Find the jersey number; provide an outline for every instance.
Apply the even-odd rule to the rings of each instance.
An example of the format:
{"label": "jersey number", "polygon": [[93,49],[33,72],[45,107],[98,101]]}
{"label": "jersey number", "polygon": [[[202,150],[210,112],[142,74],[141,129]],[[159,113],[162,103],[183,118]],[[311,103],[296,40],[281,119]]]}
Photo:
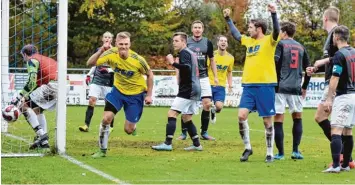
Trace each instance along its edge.
{"label": "jersey number", "polygon": [[351,71],[352,81],[354,84],[355,80],[355,62],[350,62],[351,67]]}
{"label": "jersey number", "polygon": [[291,50],[291,61],[290,68],[298,68],[299,55],[299,51],[297,50]]}

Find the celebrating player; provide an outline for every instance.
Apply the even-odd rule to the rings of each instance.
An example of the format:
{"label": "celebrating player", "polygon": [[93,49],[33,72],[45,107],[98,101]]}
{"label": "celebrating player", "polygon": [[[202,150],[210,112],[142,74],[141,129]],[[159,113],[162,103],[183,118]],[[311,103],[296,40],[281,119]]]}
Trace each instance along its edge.
{"label": "celebrating player", "polygon": [[21,106],[19,106],[29,124],[30,124],[37,136],[34,142],[30,147],[30,149],[40,148],[47,153],[49,150],[48,138],[47,129],[47,124],[46,119],[44,113],[43,115],[44,110],[51,110],[55,109],[56,104],[57,90],[57,62],[53,59],[39,54],[37,48],[33,45],[25,45],[21,51],[23,58],[27,63],[28,79],[27,83],[21,91],[16,99],[10,103],[14,105],[18,105],[22,99]]}
{"label": "celebrating player", "polygon": [[280,34],[281,40],[278,44],[276,49],[275,56],[276,68],[278,80],[278,85],[276,88],[275,106],[276,110],[276,114],[274,118],[275,138],[276,146],[279,152],[275,155],[274,159],[280,160],[284,159],[284,140],[283,123],[286,104],[289,106],[289,111],[292,115],[293,123],[293,127],[292,131],[293,135],[293,151],[291,157],[293,159],[303,159],[303,155],[299,152],[298,147],[301,141],[303,129],[302,128],[302,116],[303,106],[302,101],[305,97],[308,84],[311,76],[305,75],[303,85],[302,84],[302,69],[306,71],[306,69],[310,64],[308,55],[304,46],[293,39],[296,29],[295,23],[287,22],[283,22],[281,25],[281,32]]}
{"label": "celebrating player", "polygon": [[176,128],[176,118],[181,112],[182,116],[183,124],[185,124],[188,132],[193,142],[192,146],[185,148],[185,150],[189,151],[193,150],[202,151],[202,147],[200,143],[196,128],[192,121],[192,115],[198,113],[198,104],[200,99],[201,89],[200,85],[199,72],[197,60],[195,53],[187,47],[187,35],[182,32],[178,32],[174,34],[173,39],[174,50],[179,52],[179,62],[175,62],[173,57],[170,53],[167,57],[167,62],[174,67],[179,69],[179,91],[168,113],[168,122],[166,126],[166,138],[165,142],[159,145],[153,146],[152,145],[152,149],[162,151],[172,151],[172,141]]}
{"label": "celebrating player", "polygon": [[[212,42],[205,37],[203,37],[204,25],[201,21],[197,20],[192,23],[191,28],[193,36],[188,38],[187,43],[187,47],[196,53],[197,57],[199,70],[201,89],[201,96],[203,107],[201,118],[201,139],[206,140],[215,140],[215,138],[208,135],[207,131],[208,129],[210,118],[210,110],[212,105],[211,100],[212,97],[211,86],[209,82],[207,64],[207,59],[211,60],[210,66],[213,72],[214,79],[215,85],[219,85],[218,81],[216,65],[213,54],[213,46]],[[187,129],[186,124],[182,124],[182,133],[178,139],[185,140],[187,135]]]}
{"label": "celebrating player", "polygon": [[[106,48],[102,47],[93,55],[89,59],[87,63],[89,65],[95,65],[99,66],[103,64],[108,64],[114,71],[114,85],[111,92],[106,95],[106,100],[103,117],[102,121],[100,125],[99,138],[100,151],[99,151],[91,156],[95,158],[100,157],[105,157],[106,155],[109,133],[109,125],[111,124],[112,120],[117,113],[123,106],[126,119],[124,129],[127,134],[132,134],[136,128],[136,123],[140,120],[143,110],[144,103],[151,104],[152,100],[153,74],[149,66],[143,57],[132,51],[130,51],[131,42],[130,41],[130,34],[127,32],[119,32],[116,37],[116,47],[106,50]],[[143,76],[143,75],[147,76],[146,81]]]}
{"label": "celebrating player", "polygon": [[223,12],[226,20],[230,28],[234,38],[247,48],[246,52],[246,56],[242,80],[243,91],[238,113],[240,134],[246,147],[239,161],[248,161],[249,156],[253,154],[252,148],[250,143],[249,130],[249,126],[247,120],[250,111],[257,110],[260,117],[263,117],[265,132],[267,151],[265,162],[273,162],[273,153],[274,131],[272,120],[272,118],[275,114],[275,87],[277,84],[277,77],[275,68],[274,55],[279,38],[279,25],[276,13],[276,7],[269,3],[268,8],[271,14],[273,25],[273,30],[272,35],[265,35],[267,28],[266,22],[260,19],[252,19],[249,24],[248,30],[250,37],[240,34],[230,18],[230,9],[225,9]]}
{"label": "celebrating player", "polygon": [[[216,122],[216,118],[215,113],[220,113],[223,107],[226,95],[225,89],[226,83],[227,80],[228,84],[228,89],[230,93],[232,90],[232,73],[234,62],[234,57],[229,53],[226,50],[228,46],[228,42],[227,37],[226,37],[222,35],[218,37],[217,44],[218,49],[214,52],[214,58],[216,63],[218,80],[219,84],[215,85],[213,76],[209,75],[209,80],[211,85],[212,93],[212,99],[214,103],[215,107],[211,109],[211,122],[214,123]],[[209,74],[213,73],[211,68],[210,67],[208,72]]]}
{"label": "celebrating player", "polygon": [[[89,90],[89,104],[86,111],[85,121],[85,125],[79,127],[79,130],[83,132],[88,132],[91,121],[91,119],[94,113],[94,107],[96,104],[97,99],[101,96],[101,97],[105,97],[107,93],[109,93],[110,92],[113,85],[113,71],[110,67],[105,64],[104,65],[98,66],[93,66],[87,75],[86,82],[90,89]],[[109,32],[105,32],[102,39],[103,45],[102,47],[106,47],[107,49],[112,48],[111,42],[112,44],[113,34]],[[111,132],[113,128],[113,124],[114,118],[110,126],[110,130]],[[90,85],[89,85],[92,73],[93,75],[93,79]]]}
{"label": "celebrating player", "polygon": [[[333,43],[339,50],[334,55],[332,59],[333,66],[332,75],[329,82],[329,89],[324,106],[326,111],[331,112],[331,151],[333,162],[332,166],[322,172],[333,173],[338,173],[341,171],[350,171],[349,163],[353,148],[354,143],[352,133],[352,129],[355,124],[355,49],[349,46],[348,42],[350,35],[349,29],[345,26],[338,26],[333,31],[333,38],[332,36]],[[342,133],[343,135],[343,145],[344,149],[342,165],[340,167],[340,156],[342,148]],[[334,99],[334,94],[336,95]]]}

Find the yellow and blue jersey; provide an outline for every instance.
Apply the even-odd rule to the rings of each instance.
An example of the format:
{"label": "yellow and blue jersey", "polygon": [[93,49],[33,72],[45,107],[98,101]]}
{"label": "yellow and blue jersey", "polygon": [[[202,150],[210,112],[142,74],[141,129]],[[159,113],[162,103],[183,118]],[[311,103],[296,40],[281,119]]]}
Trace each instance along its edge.
{"label": "yellow and blue jersey", "polygon": [[[214,60],[216,64],[217,68],[217,74],[219,82],[219,85],[217,86],[221,86],[225,87],[227,82],[227,74],[233,70],[234,61],[234,57],[229,53],[227,52],[226,51],[224,55],[220,55],[217,49],[215,52],[214,50]],[[210,66],[210,60],[208,60],[208,74],[210,83],[213,87],[215,85],[214,80],[213,72]]]}
{"label": "yellow and blue jersey", "polygon": [[280,40],[280,37],[276,40],[273,39],[272,35],[265,35],[264,38],[257,40],[247,36],[243,35],[241,39],[241,44],[246,46],[246,57],[245,62],[242,79],[242,86],[276,86],[277,84],[277,73],[276,75],[274,56],[278,41]]}
{"label": "yellow and blue jersey", "polygon": [[113,69],[114,73],[114,85],[122,94],[127,95],[136,95],[141,93],[147,90],[146,80],[143,75],[146,75],[150,69],[150,68],[145,59],[133,51],[129,50],[129,55],[127,59],[123,59],[119,56],[117,47],[113,47],[102,54],[98,60],[96,66],[107,64]]}

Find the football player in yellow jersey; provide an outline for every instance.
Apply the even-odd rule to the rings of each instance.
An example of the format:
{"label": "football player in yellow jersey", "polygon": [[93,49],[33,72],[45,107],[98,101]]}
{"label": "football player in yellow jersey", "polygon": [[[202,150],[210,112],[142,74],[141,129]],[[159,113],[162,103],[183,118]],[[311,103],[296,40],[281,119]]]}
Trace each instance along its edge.
{"label": "football player in yellow jersey", "polygon": [[[106,101],[104,111],[102,122],[100,125],[99,138],[100,151],[92,155],[94,158],[106,156],[110,124],[115,115],[123,106],[126,119],[124,129],[127,134],[131,134],[135,131],[137,122],[139,121],[142,114],[144,103],[151,104],[152,100],[153,74],[149,66],[143,57],[132,51],[130,51],[131,42],[130,41],[130,34],[127,32],[119,32],[116,37],[116,47],[109,49],[104,46],[97,52],[89,58],[87,65],[97,65],[108,64],[114,71],[114,85],[110,93],[107,94],[105,100]],[[143,75],[147,76],[146,81],[143,76]]]}
{"label": "football player in yellow jersey", "polygon": [[260,19],[252,19],[249,24],[248,29],[249,36],[241,35],[229,17],[230,13],[230,9],[223,10],[224,15],[234,38],[246,46],[246,57],[242,79],[243,91],[239,107],[239,114],[238,112],[240,134],[243,140],[245,146],[245,150],[240,159],[241,162],[247,161],[249,156],[253,154],[250,142],[249,133],[249,127],[247,121],[248,116],[251,111],[258,111],[260,117],[263,117],[263,120],[265,128],[265,135],[267,148],[267,152],[265,162],[273,162],[273,153],[274,131],[272,120],[272,118],[275,114],[275,87],[277,84],[277,77],[275,67],[274,56],[277,44],[279,40],[279,34],[280,30],[276,12],[276,6],[272,4],[268,4],[268,10],[271,14],[273,25],[273,31],[271,35],[265,35],[267,29],[267,25],[265,21]]}
{"label": "football player in yellow jersey", "polygon": [[[226,36],[222,35],[218,37],[217,44],[218,49],[214,52],[214,58],[216,63],[217,69],[217,74],[219,83],[217,86],[214,82],[214,79],[212,75],[209,76],[209,80],[211,85],[212,93],[212,99],[214,103],[214,105],[211,109],[211,122],[214,123],[216,122],[216,118],[215,114],[220,112],[222,110],[224,103],[226,95],[225,88],[227,81],[228,83],[228,89],[230,93],[232,90],[232,73],[234,62],[234,57],[229,53],[226,50],[228,46],[228,41]],[[210,67],[208,73],[212,73],[212,69]]]}

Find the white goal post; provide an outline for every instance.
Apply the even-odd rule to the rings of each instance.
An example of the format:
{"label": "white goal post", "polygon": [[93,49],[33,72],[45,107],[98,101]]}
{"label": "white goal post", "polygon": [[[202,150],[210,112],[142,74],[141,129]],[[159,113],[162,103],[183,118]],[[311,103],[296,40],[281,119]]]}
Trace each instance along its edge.
{"label": "white goal post", "polygon": [[[56,50],[58,69],[58,86],[57,107],[55,111],[55,120],[49,120],[51,121],[55,121],[55,128],[49,128],[53,130],[51,134],[52,143],[55,149],[58,154],[65,154],[66,150],[66,117],[67,69],[67,45],[68,15],[68,0],[32,0],[18,1],[20,3],[12,7],[10,3],[14,4],[13,0],[2,0],[1,3],[1,49],[0,53],[1,57],[1,96],[1,109],[4,109],[12,99],[10,91],[10,75],[15,76],[10,73],[10,60],[14,59],[11,55],[19,55],[19,47],[23,47],[23,44],[29,44],[42,45],[42,43],[34,42],[34,39],[28,43],[28,38],[23,38],[21,43],[16,43],[16,39],[22,35],[17,32],[21,32],[20,27],[26,25],[23,23],[16,23],[17,19],[21,20],[23,14],[27,14],[32,22],[37,21],[33,16],[36,11],[50,3],[55,5],[57,15],[51,19],[56,19],[56,41],[54,48],[56,45]],[[29,134],[34,135],[31,127],[23,123],[23,129],[27,129],[26,136],[22,134],[15,129],[9,130],[11,124],[16,125],[16,123],[8,123],[1,119],[1,141],[2,139],[1,157],[18,157],[39,156],[43,156],[43,154],[28,151],[28,146],[33,142],[31,137],[28,136]],[[34,27],[40,24],[36,25],[31,25],[31,28],[24,28],[22,32],[24,36],[27,29],[32,29],[32,37],[40,35],[41,36],[46,30],[37,31]],[[28,3],[37,6],[28,10],[23,8],[23,12],[16,12],[18,7],[26,7],[25,3]],[[10,43],[10,39],[15,39],[15,43],[14,48]],[[14,34],[10,35],[11,29],[15,29]],[[14,143],[21,143],[20,146],[14,146]],[[52,46],[48,47],[43,50],[50,50]],[[16,82],[16,78],[14,78],[13,86]],[[42,29],[48,29],[49,33],[50,28],[39,28]],[[42,18],[42,11],[39,16]],[[16,25],[20,28],[16,30]],[[13,146],[3,146],[8,144]],[[15,21],[15,25],[14,23],[9,21]],[[21,121],[25,122],[23,118]],[[16,59],[20,61],[21,59]],[[13,89],[12,91],[17,91]],[[16,140],[17,142],[12,142]]]}

